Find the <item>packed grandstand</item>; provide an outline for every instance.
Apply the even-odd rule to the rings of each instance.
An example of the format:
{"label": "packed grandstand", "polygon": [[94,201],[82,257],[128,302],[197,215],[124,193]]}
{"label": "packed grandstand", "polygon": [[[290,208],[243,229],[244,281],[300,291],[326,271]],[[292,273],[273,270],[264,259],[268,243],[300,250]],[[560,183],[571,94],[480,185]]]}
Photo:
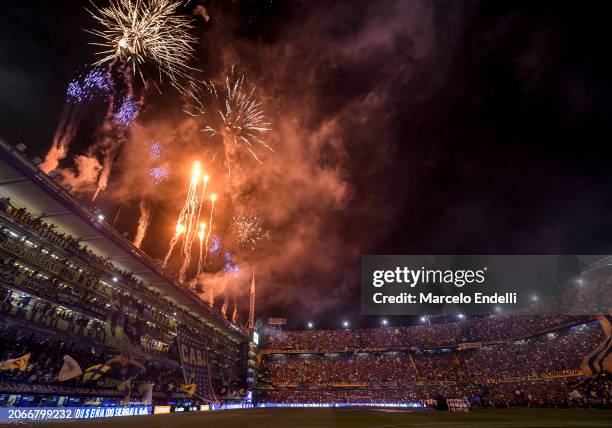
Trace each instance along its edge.
{"label": "packed grandstand", "polygon": [[[194,403],[234,397],[245,390],[254,359],[249,357],[248,338],[239,326],[234,325],[188,289],[181,287],[134,249],[132,256],[149,269],[136,274],[120,267],[118,263],[93,251],[82,236],[72,236],[53,222],[53,215],[34,214],[24,202],[41,205],[46,203],[24,190],[24,183],[37,191],[42,190],[50,201],[57,196],[70,202],[70,196],[62,194],[62,189],[50,188],[44,177],[28,177],[29,164],[17,154],[2,153],[13,161],[11,167],[3,163],[0,205],[0,339],[0,406],[48,406],[117,405],[126,401],[137,402],[148,394],[145,384],[152,389],[148,403]],[[198,346],[206,352],[206,397],[196,398],[190,386],[196,382],[184,376],[177,334],[198,337]],[[62,379],[61,372],[67,368],[66,358],[84,374]],[[85,222],[98,230],[108,228],[95,223],[95,216],[85,213]],[[130,246],[129,241],[111,235],[115,246]],[[158,278],[156,285],[141,279],[151,271],[150,278]],[[71,205],[59,214],[66,216],[73,213]],[[101,232],[95,239],[99,242],[107,237]],[[201,363],[202,355],[195,354],[195,363]]]}
{"label": "packed grandstand", "polygon": [[[411,403],[424,406],[457,399],[472,406],[562,406],[609,403],[609,385],[604,377],[587,384],[581,367],[584,357],[598,347],[606,334],[600,318],[570,313],[600,313],[612,300],[612,278],[609,256],[584,269],[581,280],[565,291],[557,307],[579,309],[563,315],[530,315],[511,313],[456,319],[437,317],[427,324],[355,330],[282,331],[260,327],[261,340],[256,350],[254,334],[232,323],[188,289],[177,283],[134,248],[125,257],[134,257],[161,279],[161,285],[146,282],[142,273],[132,273],[88,247],[89,239],[70,235],[55,224],[52,216],[16,203],[27,200],[13,184],[28,181],[50,193],[64,191],[50,188],[42,176],[27,177],[27,168],[21,171],[26,178],[4,178],[0,202],[0,362],[0,407],[112,406],[133,403],[153,405],[190,405],[214,402],[300,404],[369,403],[386,404]],[[179,336],[182,329],[199,341],[207,356],[184,354]],[[185,368],[188,363],[205,366],[206,394],[194,393],[202,387]],[[86,215],[88,226],[101,230],[108,226],[96,223],[95,215]],[[114,244],[130,248],[129,242],[110,234]],[[74,361],[84,373],[65,378],[74,367]],[[108,237],[102,230],[99,240]]]}

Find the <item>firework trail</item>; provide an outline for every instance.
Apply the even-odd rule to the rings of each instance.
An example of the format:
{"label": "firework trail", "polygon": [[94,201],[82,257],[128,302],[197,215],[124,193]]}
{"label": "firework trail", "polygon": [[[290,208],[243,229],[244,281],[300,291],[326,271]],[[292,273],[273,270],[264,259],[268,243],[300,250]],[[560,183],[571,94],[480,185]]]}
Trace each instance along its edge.
{"label": "firework trail", "polygon": [[107,93],[111,86],[106,72],[97,67],[90,70],[82,79],[78,78],[71,81],[68,85],[66,95],[66,99],[60,119],[55,133],[53,138],[52,145],[43,162],[40,167],[44,172],[48,173],[53,170],[57,169],[59,162],[65,158],[78,127],[78,122],[82,114],[84,107],[84,103],[91,101],[98,95]]}
{"label": "firework trail", "polygon": [[267,232],[264,233],[260,218],[255,214],[250,214],[245,210],[243,209],[232,218],[230,226],[234,240],[240,247],[249,248],[254,252],[257,243],[267,237]]}
{"label": "firework trail", "polygon": [[199,255],[197,267],[197,272],[196,276],[199,276],[202,271],[203,263],[203,248],[205,233],[206,224],[204,223],[200,223],[200,230],[198,231],[199,245]]}
{"label": "firework trail", "polygon": [[[255,88],[250,89],[246,88],[247,84],[246,76],[238,74],[232,66],[231,74],[227,77],[224,85],[215,85],[212,81],[204,82],[206,99],[196,99],[195,112],[184,111],[193,116],[200,116],[204,118],[205,126],[202,131],[213,137],[218,136],[222,137],[224,161],[227,172],[231,177],[232,166],[238,164],[239,149],[244,148],[257,162],[262,163],[256,152],[256,147],[262,147],[272,152],[273,148],[263,140],[263,134],[271,130],[270,124],[267,120],[262,108],[261,103],[255,95]],[[212,103],[211,114],[205,113],[205,106]],[[217,152],[215,152],[212,159],[216,158]]]}
{"label": "firework trail", "polygon": [[[199,226],[202,207],[204,201],[207,184],[209,180],[209,175],[203,175],[203,184],[200,199],[195,196],[197,189],[197,182],[195,183],[194,194],[191,204],[187,213],[187,229],[184,243],[183,244],[182,250],[185,255],[189,252],[195,238]],[[197,177],[193,178],[197,181]]]}
{"label": "firework trail", "polygon": [[227,295],[224,297],[224,301],[221,309],[221,313],[223,317],[227,319],[227,311],[229,303]]}
{"label": "firework trail", "polygon": [[113,92],[111,96],[103,125],[101,131],[102,136],[93,146],[88,149],[88,156],[96,156],[100,155],[102,158],[102,170],[98,178],[97,187],[91,201],[96,201],[99,194],[107,188],[113,165],[118,152],[126,137],[126,132],[129,126],[136,117],[138,113],[139,102],[135,102],[133,98],[133,89],[131,76],[125,67],[121,70],[127,89],[127,93],[123,99],[117,111],[115,111],[114,99],[116,94]]}
{"label": "firework trail", "polygon": [[233,304],[233,308],[231,322],[236,325],[240,324],[239,323],[238,316],[238,309],[236,300],[234,298]]}
{"label": "firework trail", "polygon": [[190,209],[191,209],[193,199],[195,198],[195,193],[197,190],[197,184],[200,172],[200,163],[196,161],[193,166],[192,175],[186,199],[184,205],[180,211],[174,235],[169,244],[169,248],[162,264],[162,268],[165,268],[173,250],[180,237],[180,235],[186,231],[184,223]]}
{"label": "firework trail", "polygon": [[144,199],[142,199],[139,206],[140,210],[140,217],[138,223],[137,231],[133,241],[133,245],[138,248],[141,248],[141,245],[150,224],[151,216],[151,210],[149,206],[145,203]]}
{"label": "firework trail", "polygon": [[205,299],[208,303],[211,308],[214,307],[214,290],[213,288],[209,286],[205,293]]}
{"label": "firework trail", "polygon": [[198,182],[198,178],[200,174],[200,162],[195,162],[193,165],[193,171],[191,177],[191,181],[189,184],[189,190],[187,190],[187,197],[176,222],[176,229],[168,247],[168,251],[161,268],[165,268],[172,252],[182,233],[185,232],[185,227],[184,222],[187,215],[187,212],[190,208],[197,189]]}
{"label": "firework trail", "polygon": [[[199,176],[199,169],[194,172],[194,183],[193,196],[186,211],[187,225],[182,247],[182,252],[184,256],[184,260],[179,272],[179,281],[184,282],[186,272],[191,262],[193,245],[196,235],[203,234],[206,225],[200,222],[200,218],[203,202],[204,204],[206,189],[209,177],[204,174],[201,195],[199,199],[196,197],[197,189],[197,183]],[[200,257],[198,261],[198,267],[202,264],[200,247]]]}
{"label": "firework trail", "polygon": [[162,264],[162,268],[165,268],[171,255],[174,248],[180,236],[184,231],[184,226],[180,223],[180,219],[177,223],[175,230],[175,233],[169,244],[169,248],[165,257]]}
{"label": "firework trail", "polygon": [[[206,257],[202,255],[204,245],[208,246],[208,239],[212,225],[215,202],[217,198],[216,194],[211,195],[211,208],[208,226],[208,234],[205,235],[207,224],[200,221],[203,206],[206,199],[206,192],[209,176],[205,175],[201,176],[200,163],[195,161],[193,168],[192,177],[185,202],[179,214],[175,233],[170,242],[169,247],[161,267],[165,268],[176,245],[182,236],[181,254],[183,255],[183,262],[179,271],[179,282],[184,282],[187,271],[190,267],[192,256],[192,249],[197,236],[199,240],[199,256],[197,266],[197,274],[201,274],[203,263]],[[199,188],[200,178],[202,184],[201,191]]]}
{"label": "firework trail", "polygon": [[213,217],[215,202],[217,198],[217,194],[212,194],[210,200],[211,198],[211,208],[210,212],[208,225],[209,225],[206,237],[205,244],[205,258],[209,257],[208,256],[209,240],[213,227]]}
{"label": "firework trail", "polygon": [[146,80],[143,73],[143,64],[150,62],[156,65],[159,83],[165,78],[182,93],[189,93],[179,82],[180,78],[192,83],[190,72],[196,70],[188,65],[194,50],[192,46],[197,40],[189,33],[192,28],[191,20],[175,15],[182,5],[181,0],[110,0],[110,6],[99,8],[92,3],[93,10],[88,10],[92,17],[101,25],[102,29],[85,30],[98,37],[100,41],[92,44],[102,48],[98,53],[101,57],[95,64],[101,64],[117,60],[129,66],[134,74],[138,74],[146,87]]}

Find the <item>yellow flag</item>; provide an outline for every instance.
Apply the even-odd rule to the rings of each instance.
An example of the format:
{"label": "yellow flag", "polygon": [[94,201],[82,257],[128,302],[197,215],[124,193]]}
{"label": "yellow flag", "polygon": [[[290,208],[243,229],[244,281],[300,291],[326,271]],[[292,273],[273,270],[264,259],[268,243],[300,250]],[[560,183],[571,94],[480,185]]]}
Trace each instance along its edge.
{"label": "yellow flag", "polygon": [[184,384],[180,386],[181,391],[182,391],[191,396],[193,396],[196,392],[197,388],[197,384],[190,384],[188,385]]}
{"label": "yellow flag", "polygon": [[27,353],[21,357],[7,360],[0,362],[0,370],[7,370],[18,369],[25,372],[31,354]]}

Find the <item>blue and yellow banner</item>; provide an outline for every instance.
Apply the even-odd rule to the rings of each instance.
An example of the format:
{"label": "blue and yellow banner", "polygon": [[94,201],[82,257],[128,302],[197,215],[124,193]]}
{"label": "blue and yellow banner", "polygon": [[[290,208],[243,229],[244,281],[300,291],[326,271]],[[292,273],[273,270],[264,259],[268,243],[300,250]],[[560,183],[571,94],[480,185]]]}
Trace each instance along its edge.
{"label": "blue and yellow banner", "polygon": [[205,344],[200,337],[193,333],[183,325],[177,327],[177,338],[182,367],[185,381],[185,386],[189,388],[189,392],[195,390],[193,395],[203,400],[213,402],[217,401],[211,385],[207,353]]}

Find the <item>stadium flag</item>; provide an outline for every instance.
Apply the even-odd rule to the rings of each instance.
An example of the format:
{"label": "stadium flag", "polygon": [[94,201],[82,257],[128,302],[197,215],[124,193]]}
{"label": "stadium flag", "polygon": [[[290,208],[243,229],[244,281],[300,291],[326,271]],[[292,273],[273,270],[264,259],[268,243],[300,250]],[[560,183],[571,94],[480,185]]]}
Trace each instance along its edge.
{"label": "stadium flag", "polygon": [[86,369],[83,376],[83,381],[86,382],[93,381],[97,381],[103,377],[110,369],[111,367],[105,364],[96,364]]}
{"label": "stadium flag", "polygon": [[154,384],[153,383],[145,382],[141,382],[137,384],[137,390],[141,395],[141,401],[143,405],[150,405],[152,404],[152,400],[153,388]]}
{"label": "stadium flag", "polygon": [[9,370],[17,369],[21,371],[25,371],[28,364],[29,359],[32,354],[28,353],[18,358],[9,359],[2,362],[0,362],[0,370],[4,371]]}
{"label": "stadium flag", "polygon": [[82,370],[79,364],[71,357],[65,354],[63,358],[64,362],[59,372],[58,376],[58,380],[62,382],[75,378],[83,374]]}
{"label": "stadium flag", "polygon": [[216,402],[216,398],[211,383],[206,347],[199,335],[193,334],[185,325],[179,325],[176,330],[180,357],[186,386],[196,389],[194,395],[203,400],[211,402]]}
{"label": "stadium flag", "polygon": [[612,316],[608,315],[598,315],[597,318],[601,325],[605,335],[604,341],[593,351],[584,357],[583,361],[580,368],[583,374],[588,378],[587,381],[595,378],[605,371],[612,372],[612,359],[611,355],[612,349]]}
{"label": "stadium flag", "polygon": [[197,384],[182,384],[180,388],[182,392],[184,392],[189,395],[192,396],[193,396],[196,394],[197,390]]}

